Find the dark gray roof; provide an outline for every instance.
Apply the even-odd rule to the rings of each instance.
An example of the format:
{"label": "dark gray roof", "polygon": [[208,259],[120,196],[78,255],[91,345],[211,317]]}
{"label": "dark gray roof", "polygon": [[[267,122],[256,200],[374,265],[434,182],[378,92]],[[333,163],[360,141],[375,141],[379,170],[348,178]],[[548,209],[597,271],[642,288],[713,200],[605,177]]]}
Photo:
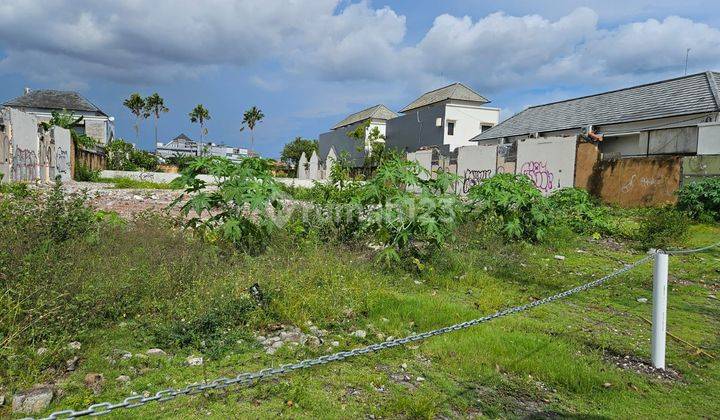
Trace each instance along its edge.
{"label": "dark gray roof", "polygon": [[388,120],[397,117],[398,115],[382,104],[376,105],[358,112],[350,115],[331,128],[334,130],[351,124],[369,119],[373,119]]}
{"label": "dark gray roof", "polygon": [[461,100],[484,103],[489,103],[490,101],[474,91],[470,88],[461,83],[456,83],[428,92],[424,94],[399,111],[404,113],[414,109],[449,99]]}
{"label": "dark gray roof", "polygon": [[720,111],[720,72],[706,72],[681,77],[563,101],[530,107],[475,137],[470,141],[476,141],[536,133],[580,128],[588,125],[612,124],[708,112]]}
{"label": "dark gray roof", "polygon": [[4,106],[24,108],[36,108],[52,110],[59,110],[95,112],[99,113],[103,115],[107,115],[95,105],[78,93],[71,91],[47,90],[33,90],[28,93],[5,102]]}

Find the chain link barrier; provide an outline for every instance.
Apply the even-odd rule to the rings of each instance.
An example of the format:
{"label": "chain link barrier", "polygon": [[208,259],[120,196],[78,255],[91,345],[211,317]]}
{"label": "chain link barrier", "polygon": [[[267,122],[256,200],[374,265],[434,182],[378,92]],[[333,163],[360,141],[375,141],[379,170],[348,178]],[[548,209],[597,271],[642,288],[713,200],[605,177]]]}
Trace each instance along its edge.
{"label": "chain link barrier", "polygon": [[720,242],[718,242],[713,244],[699,248],[689,249],[664,250],[663,252],[669,255],[689,254],[701,252],[720,246]]}
{"label": "chain link barrier", "polygon": [[656,253],[663,252],[670,254],[686,254],[704,251],[720,245],[720,241],[712,245],[700,248],[685,250],[654,251],[637,261],[598,279],[547,297],[525,304],[502,310],[482,317],[445,327],[405,337],[368,345],[364,347],[308,359],[274,368],[267,368],[254,372],[241,373],[234,377],[222,377],[207,383],[199,383],[191,384],[179,389],[168,388],[158,391],[153,395],[145,397],[141,395],[131,396],[118,403],[102,402],[91,405],[84,410],[76,411],[71,409],[54,412],[44,419],[60,419],[103,415],[119,409],[128,409],[142,406],[154,402],[161,402],[171,400],[181,396],[198,394],[206,391],[223,389],[233,385],[242,386],[247,386],[259,381],[298,370],[342,360],[427,339],[436,336],[469,328],[492,320],[538,307],[601,285],[613,278],[621,275],[653,259]]}

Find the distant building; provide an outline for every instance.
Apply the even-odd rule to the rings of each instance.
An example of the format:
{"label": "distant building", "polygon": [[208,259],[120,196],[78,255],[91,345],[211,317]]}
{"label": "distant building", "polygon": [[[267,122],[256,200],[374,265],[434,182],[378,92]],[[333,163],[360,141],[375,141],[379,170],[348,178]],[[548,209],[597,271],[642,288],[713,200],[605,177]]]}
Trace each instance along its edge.
{"label": "distant building", "polygon": [[387,147],[406,152],[413,152],[423,148],[436,147],[445,151],[452,151],[458,147],[472,145],[471,139],[496,125],[499,120],[499,109],[486,106],[490,101],[462,83],[456,83],[425,93],[401,110],[402,115],[387,121],[386,142]]}
{"label": "distant building", "polygon": [[83,116],[83,121],[74,130],[80,134],[84,134],[96,140],[101,144],[106,144],[114,138],[114,118],[108,115],[98,107],[78,93],[71,91],[49,90],[31,90],[27,87],[24,94],[8,101],[2,105],[6,107],[19,110],[35,116],[39,122],[45,122],[50,120],[52,112],[66,110],[78,116]]}
{"label": "distant building", "polygon": [[[397,114],[381,104],[379,104],[352,114],[348,116],[338,123],[328,132],[320,134],[318,142],[320,156],[325,160],[332,147],[336,156],[340,156],[344,151],[348,154],[352,163],[356,166],[360,166],[364,163],[365,156],[370,147],[367,141],[367,136],[374,128],[378,129],[381,135],[385,136],[387,121],[398,116]],[[352,132],[364,123],[369,123],[364,144],[358,144],[352,138],[348,137],[348,133]]]}
{"label": "distant building", "polygon": [[260,156],[256,152],[243,148],[235,148],[221,144],[217,144],[210,142],[200,142],[193,140],[183,133],[165,144],[157,142],[155,154],[163,158],[168,158],[178,156],[189,156],[193,157],[202,156],[216,156],[225,157],[233,161],[238,161],[244,158]]}

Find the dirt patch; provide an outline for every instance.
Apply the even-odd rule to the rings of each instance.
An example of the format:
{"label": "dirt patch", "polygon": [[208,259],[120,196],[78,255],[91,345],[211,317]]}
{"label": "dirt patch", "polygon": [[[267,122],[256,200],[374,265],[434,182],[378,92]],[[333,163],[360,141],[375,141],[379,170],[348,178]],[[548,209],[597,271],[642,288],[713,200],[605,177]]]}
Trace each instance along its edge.
{"label": "dirt patch", "polygon": [[647,361],[632,355],[620,355],[609,353],[605,353],[603,356],[606,361],[613,364],[619,368],[625,370],[632,371],[638,374],[647,376],[665,382],[683,382],[683,378],[680,373],[671,368],[662,369],[658,369],[654,367]]}

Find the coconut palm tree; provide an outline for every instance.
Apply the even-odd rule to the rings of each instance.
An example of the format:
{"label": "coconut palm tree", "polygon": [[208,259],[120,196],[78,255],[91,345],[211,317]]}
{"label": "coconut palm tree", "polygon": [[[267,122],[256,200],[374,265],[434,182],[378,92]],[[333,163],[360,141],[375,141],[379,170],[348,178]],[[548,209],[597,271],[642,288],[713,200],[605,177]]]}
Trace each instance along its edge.
{"label": "coconut palm tree", "polygon": [[154,115],[155,142],[157,145],[158,139],[158,122],[161,113],[165,113],[170,110],[164,105],[164,100],[158,93],[154,93],[145,99],[145,104],[144,108],[145,114],[150,115]]}
{"label": "coconut palm tree", "polygon": [[204,136],[206,134],[206,130],[204,124],[206,121],[211,119],[209,112],[202,104],[198,104],[189,114],[190,119],[191,123],[199,123],[201,127],[201,142],[203,142]]}
{"label": "coconut palm tree", "polygon": [[131,94],[128,98],[124,100],[123,105],[128,108],[131,112],[136,118],[136,122],[135,127],[137,144],[140,140],[139,134],[140,122],[140,118],[147,118],[148,115],[145,112],[145,101],[140,94],[136,92]]}
{"label": "coconut palm tree", "polygon": [[254,106],[248,110],[244,113],[243,120],[243,124],[249,128],[251,132],[251,149],[253,148],[254,142],[254,131],[255,125],[263,119],[264,115],[260,109]]}

